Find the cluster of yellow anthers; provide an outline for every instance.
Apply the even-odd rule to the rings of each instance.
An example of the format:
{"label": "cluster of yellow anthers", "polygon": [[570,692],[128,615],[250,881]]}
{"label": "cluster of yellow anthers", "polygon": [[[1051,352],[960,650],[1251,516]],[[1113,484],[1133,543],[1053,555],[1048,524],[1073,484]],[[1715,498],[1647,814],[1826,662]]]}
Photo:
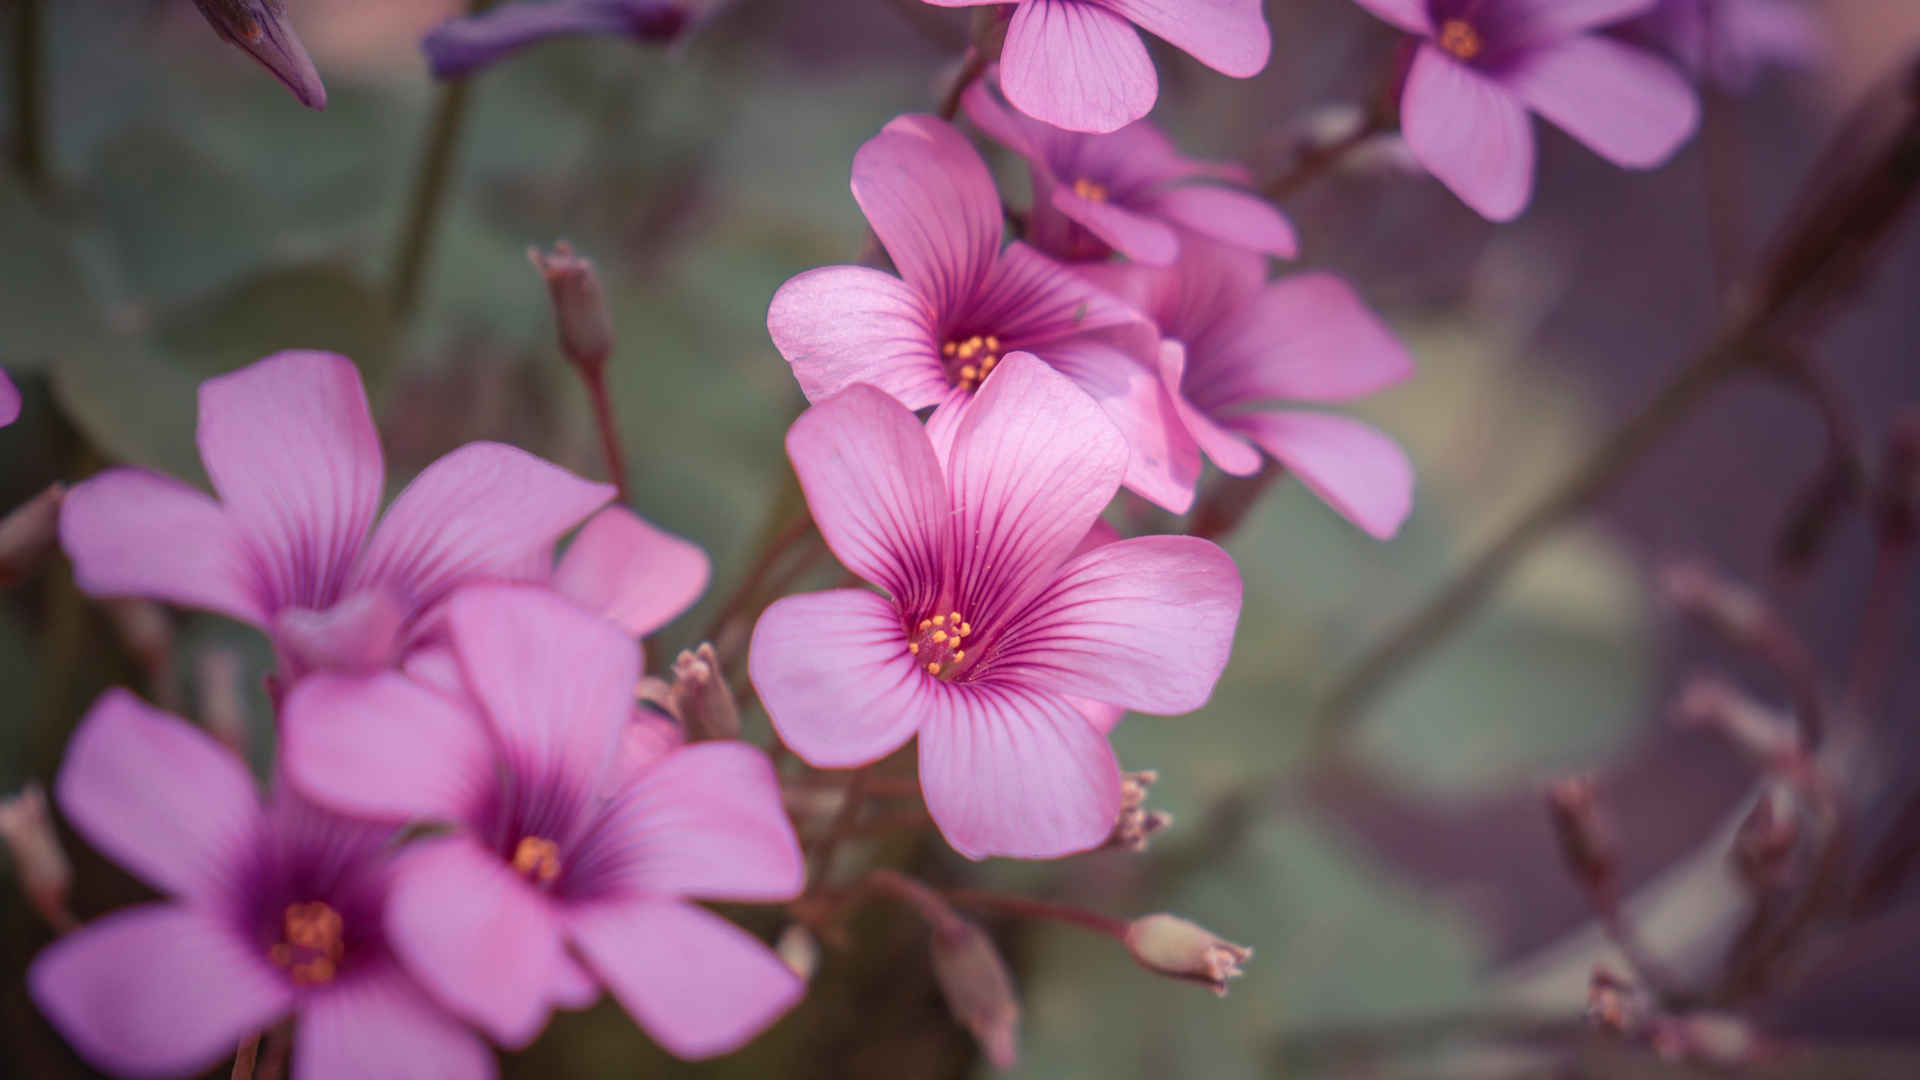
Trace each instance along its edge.
{"label": "cluster of yellow anthers", "polygon": [[330,982],[335,976],[344,951],[344,923],[338,912],[323,901],[290,904],[285,910],[283,918],[283,940],[270,948],[270,957],[276,965],[288,971],[297,985],[316,985]]}
{"label": "cluster of yellow anthers", "polygon": [[942,348],[942,355],[951,361],[958,361],[961,365],[956,372],[957,384],[964,389],[971,389],[984,379],[1001,358],[1001,343],[999,337],[992,335],[974,335],[964,340],[946,342]]}
{"label": "cluster of yellow anthers", "polygon": [[957,664],[964,661],[966,654],[963,647],[963,639],[971,633],[971,626],[957,610],[946,614],[936,614],[920,621],[916,637],[908,642],[908,651],[915,656],[921,656],[924,648],[929,658],[924,666],[929,674],[939,676],[946,664]]}
{"label": "cluster of yellow anthers", "polygon": [[1442,25],[1439,36],[1439,43],[1442,49],[1460,60],[1472,60],[1479,56],[1483,48],[1483,42],[1477,30],[1464,19],[1455,18],[1446,20]]}
{"label": "cluster of yellow anthers", "polygon": [[513,869],[537,884],[549,884],[558,877],[560,870],[558,847],[553,841],[537,836],[525,836],[518,842],[512,860]]}
{"label": "cluster of yellow anthers", "polygon": [[1083,177],[1075,180],[1072,187],[1073,193],[1081,198],[1096,202],[1106,202],[1110,193],[1104,184]]}

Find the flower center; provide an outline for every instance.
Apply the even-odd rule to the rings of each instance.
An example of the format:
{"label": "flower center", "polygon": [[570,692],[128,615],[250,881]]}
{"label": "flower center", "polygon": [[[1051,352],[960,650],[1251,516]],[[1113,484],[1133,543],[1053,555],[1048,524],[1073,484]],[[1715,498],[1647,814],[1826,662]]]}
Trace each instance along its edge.
{"label": "flower center", "polygon": [[1072,189],[1075,195],[1087,200],[1097,202],[1106,202],[1109,196],[1108,187],[1096,181],[1083,177],[1075,180]]}
{"label": "flower center", "polygon": [[1000,339],[993,335],[976,335],[961,339],[948,340],[942,347],[942,354],[948,361],[955,387],[970,390],[976,388],[1001,359],[1002,347]]}
{"label": "flower center", "polygon": [[964,639],[973,633],[973,629],[958,610],[925,617],[908,634],[908,650],[924,670],[932,676],[950,679],[958,672],[967,655],[964,649]]}
{"label": "flower center", "polygon": [[336,975],[344,952],[344,923],[338,912],[324,901],[290,904],[284,911],[282,940],[270,947],[269,956],[275,965],[287,971],[296,984],[306,986],[329,983]]}
{"label": "flower center", "polygon": [[520,839],[516,847],[511,861],[514,869],[533,883],[543,885],[551,884],[559,875],[561,869],[558,846],[552,841],[540,836],[527,836]]}
{"label": "flower center", "polygon": [[1443,50],[1463,61],[1471,61],[1481,54],[1484,44],[1479,32],[1465,19],[1454,18],[1443,21],[1437,42]]}

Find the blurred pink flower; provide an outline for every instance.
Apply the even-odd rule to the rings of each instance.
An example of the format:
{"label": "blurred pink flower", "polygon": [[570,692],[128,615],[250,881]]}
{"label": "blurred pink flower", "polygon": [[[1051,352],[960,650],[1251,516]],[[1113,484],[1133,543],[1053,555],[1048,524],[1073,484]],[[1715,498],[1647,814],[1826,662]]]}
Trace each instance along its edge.
{"label": "blurred pink flower", "polygon": [[845,566],[886,593],[844,589],[784,598],[767,609],[754,630],[749,663],[751,679],[783,741],[814,766],[839,769],[878,760],[918,733],[920,782],[933,820],[956,850],[974,859],[994,854],[1047,859],[1095,847],[1109,836],[1121,807],[1121,776],[1106,738],[1075,705],[1082,698],[1156,714],[1186,713],[1205,703],[1228,659],[1241,601],[1240,573],[1222,549],[1196,537],[1156,536],[1113,542],[1071,556],[1119,485],[1127,451],[1121,436],[1081,390],[1033,357],[1014,353],[961,422],[944,459],[907,408],[870,386],[856,386],[810,409],[789,430],[787,448],[821,534]]}
{"label": "blurred pink flower", "polygon": [[1413,155],[1464,202],[1492,221],[1517,218],[1531,198],[1536,148],[1528,114],[1535,111],[1612,163],[1641,170],[1663,164],[1697,128],[1699,107],[1693,90],[1679,73],[1658,57],[1595,31],[1648,11],[1656,0],[1355,0],[1375,15],[1422,38],[1413,56],[1401,100],[1402,130]]}
{"label": "blurred pink flower", "polygon": [[21,397],[17,388],[4,371],[0,369],[0,427],[8,426],[18,418],[21,410]]}
{"label": "blurred pink flower", "polygon": [[[1271,33],[1258,0],[1018,0],[1011,14],[1000,59],[1003,85],[1012,105],[1036,119],[1071,131],[1110,132],[1146,115],[1156,102],[1158,85],[1154,67],[1135,25],[1167,41],[1218,72],[1245,79],[1265,69],[1271,50]],[[954,7],[1001,3],[1005,0],[926,0],[934,5]]]}
{"label": "blurred pink flower", "polygon": [[1142,119],[1106,135],[1069,132],[1032,119],[1006,108],[984,80],[976,81],[963,97],[968,116],[983,132],[1028,160],[1034,195],[1025,237],[1040,249],[1067,259],[1103,259],[1116,250],[1137,262],[1166,266],[1178,254],[1181,230],[1190,230],[1229,244],[1286,258],[1295,254],[1298,241],[1291,223],[1272,205],[1253,193],[1213,181],[1247,182],[1246,170],[1240,166],[1199,161],[1185,157],[1160,130]]}
{"label": "blurred pink flower", "polygon": [[1820,21],[1806,4],[1788,0],[1659,0],[1651,11],[1616,28],[1621,39],[1668,55],[1690,73],[1736,90],[1746,89],[1761,69],[1768,66],[1811,67],[1825,50],[1825,36]]}
{"label": "blurred pink flower", "polygon": [[57,786],[57,800],[70,823],[95,846],[169,898],[112,914],[52,944],[35,959],[27,984],[41,1010],[88,1062],[111,1072],[145,1076],[198,1074],[289,1014],[295,1014],[293,1076],[309,1080],[345,1076],[484,1078],[496,1073],[485,1043],[430,1000],[393,960],[381,922],[389,886],[391,830],[335,818],[282,789],[264,807],[242,761],[201,731],[118,690],[103,695],[75,732]]}
{"label": "blurred pink flower", "polygon": [[284,757],[290,780],[323,805],[376,820],[452,823],[458,831],[415,842],[399,855],[385,927],[395,952],[437,998],[511,1048],[530,1043],[554,1007],[584,1008],[604,985],[656,1040],[682,1058],[703,1058],[736,1049],[790,1007],[804,990],[800,980],[753,936],[681,898],[776,902],[793,897],[803,885],[804,867],[771,764],[758,749],[731,740],[679,747],[632,720],[640,652],[617,629],[546,590],[522,585],[481,585],[458,592],[446,608],[449,639],[469,696],[456,700],[390,672],[364,679],[317,673],[292,690],[283,713]]}
{"label": "blurred pink flower", "polygon": [[668,42],[679,36],[697,16],[693,5],[682,0],[545,0],[541,2],[511,3],[493,10],[449,19],[428,32],[420,44],[435,78],[444,79],[463,77],[533,44],[559,37],[585,35],[616,35],[644,42]]}
{"label": "blurred pink flower", "polygon": [[852,192],[901,275],[855,266],[823,267],[800,274],[782,285],[769,306],[768,330],[811,402],[822,401],[857,383],[871,383],[913,410],[938,405],[929,423],[939,443],[948,440],[971,399],[1009,352],[1030,352],[1068,376],[1093,396],[1128,441],[1127,487],[1177,514],[1190,506],[1200,461],[1153,369],[1153,330],[1146,320],[1055,261],[1016,241],[1002,250],[1002,206],[980,154],[951,125],[927,115],[897,117],[857,152],[852,166]]}
{"label": "blurred pink flower", "polygon": [[112,469],[73,488],[62,507],[61,536],[81,587],[93,595],[149,597],[226,614],[271,632],[287,683],[313,669],[373,670],[390,665],[431,629],[430,610],[459,585],[480,580],[553,580],[557,589],[639,633],[663,623],[705,584],[705,556],[616,508],[597,517],[555,569],[550,562],[553,543],[613,496],[612,487],[590,482],[516,448],[492,443],[469,443],[431,464],[400,494],[374,529],[385,479],[381,449],[357,372],[343,356],[314,352],[284,352],[201,385],[198,442],[219,501],[171,478],[135,468]]}
{"label": "blurred pink flower", "polygon": [[194,0],[196,7],[220,37],[245,52],[286,86],[300,103],[314,109],[324,109],[328,97],[316,68],[287,16],[285,0]]}
{"label": "blurred pink flower", "polygon": [[1161,331],[1163,372],[1197,443],[1224,472],[1248,476],[1260,470],[1262,449],[1353,523],[1378,539],[1394,536],[1410,510],[1415,475],[1403,449],[1370,425],[1327,412],[1269,408],[1275,402],[1344,402],[1394,385],[1413,375],[1413,364],[1403,345],[1342,279],[1328,273],[1306,273],[1266,282],[1264,257],[1195,239],[1183,245],[1180,259],[1168,269],[1109,264],[1086,267],[1085,274],[1155,317]]}

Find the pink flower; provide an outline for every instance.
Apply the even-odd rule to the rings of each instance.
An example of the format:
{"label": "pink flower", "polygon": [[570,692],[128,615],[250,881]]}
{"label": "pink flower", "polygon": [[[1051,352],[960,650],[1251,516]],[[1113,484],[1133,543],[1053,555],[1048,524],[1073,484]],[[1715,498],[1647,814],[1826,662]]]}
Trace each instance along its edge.
{"label": "pink flower", "polygon": [[1646,12],[1656,0],[1355,0],[1375,15],[1422,38],[1414,55],[1401,98],[1402,128],[1409,147],[1421,163],[1467,204],[1492,221],[1512,220],[1527,206],[1532,190],[1535,146],[1527,111],[1535,111],[1614,164],[1642,170],[1664,163],[1697,128],[1699,107],[1692,89],[1670,65],[1648,53],[1591,31]]}
{"label": "pink flower", "polygon": [[[94,595],[148,597],[223,613],[271,632],[287,683],[312,669],[373,670],[392,664],[428,627],[424,615],[453,589],[468,581],[545,576],[553,542],[613,497],[612,487],[586,481],[514,447],[490,443],[469,443],[428,466],[398,497],[375,529],[385,476],[382,454],[358,373],[345,357],[317,352],[283,352],[201,385],[198,443],[218,501],[178,481],[141,469],[113,469],[73,488],[62,507],[61,536],[82,589]],[[563,566],[558,576],[581,592],[585,586]],[[631,522],[603,527],[631,536]],[[597,601],[611,603],[611,583]],[[595,542],[596,563],[608,561]]]}
{"label": "pink flower", "polygon": [[[1148,114],[1157,99],[1157,74],[1134,25],[1178,47],[1212,69],[1234,77],[1249,78],[1265,68],[1271,51],[1271,33],[1258,0],[1017,0],[1008,25],[1001,59],[1002,81],[1009,100],[1025,114],[1064,129],[1094,132],[1110,132]],[[1005,0],[926,0],[941,7],[976,6]]]}
{"label": "pink flower", "polygon": [[1224,472],[1250,476],[1262,468],[1262,449],[1355,524],[1378,539],[1394,536],[1410,510],[1414,478],[1407,456],[1392,440],[1369,425],[1327,412],[1268,408],[1272,402],[1344,402],[1395,385],[1413,374],[1412,362],[1403,346],[1342,280],[1328,273],[1308,273],[1266,282],[1264,257],[1194,239],[1183,246],[1180,260],[1167,270],[1111,264],[1086,268],[1086,274],[1155,317],[1162,331],[1162,367],[1195,440]]}
{"label": "pink flower", "polygon": [[485,1043],[433,1003],[393,960],[380,919],[389,888],[391,831],[336,818],[281,790],[264,808],[243,763],[209,736],[121,691],[109,691],[91,710],[73,737],[56,791],[68,820],[94,845],[170,898],[120,911],[56,942],[38,955],[28,975],[29,990],[42,1011],[90,1063],[112,1072],[145,1076],[198,1074],[289,1014],[295,1015],[294,1077],[492,1077],[496,1068]]}
{"label": "pink flower", "polygon": [[1659,0],[1651,11],[1616,28],[1621,39],[1668,55],[1689,72],[1735,90],[1746,89],[1761,68],[1772,65],[1810,67],[1825,49],[1821,24],[1805,4],[1787,0]]}
{"label": "pink flower", "polygon": [[1130,489],[1178,514],[1190,506],[1200,458],[1152,369],[1154,333],[1146,320],[1061,265],[1018,242],[1001,251],[1002,208],[990,175],[976,150],[950,125],[931,116],[899,116],[857,152],[852,169],[852,193],[901,273],[899,278],[865,267],[827,266],[798,275],[781,286],[769,306],[768,329],[810,401],[819,403],[858,383],[870,383],[914,410],[938,405],[929,423],[939,440],[948,439],[978,387],[986,384],[1006,354],[1029,351],[1065,374],[1095,398],[1124,435],[1132,452],[1124,481]]}
{"label": "pink flower", "polygon": [[1246,171],[1238,166],[1197,161],[1183,156],[1160,130],[1143,119],[1105,135],[1068,132],[1008,110],[981,79],[963,97],[968,116],[985,133],[1028,160],[1034,196],[1025,237],[1043,250],[1067,259],[1105,259],[1114,249],[1137,262],[1166,266],[1178,254],[1181,230],[1190,230],[1222,242],[1288,258],[1298,250],[1294,228],[1276,208],[1252,193],[1209,181],[1246,182]]}
{"label": "pink flower", "polygon": [[1032,356],[1012,355],[958,426],[944,459],[910,412],[879,390],[858,385],[806,411],[788,433],[788,451],[822,535],[845,566],[886,592],[845,589],[784,598],[767,609],[754,630],[749,663],[751,679],[781,739],[816,767],[843,768],[878,760],[918,733],[920,781],[934,823],[961,854],[1051,858],[1103,843],[1120,811],[1121,777],[1106,738],[1075,705],[1080,698],[1158,714],[1184,713],[1205,704],[1228,658],[1241,601],[1241,579],[1230,557],[1208,541],[1178,536],[1145,537],[1099,545],[1071,556],[1118,487],[1126,456],[1125,442],[1084,393]]}
{"label": "pink flower", "polygon": [[398,957],[437,998],[511,1048],[531,1042],[553,1007],[585,1008],[604,985],[666,1049],[690,1059],[734,1050],[790,1007],[803,991],[799,979],[753,936],[681,898],[781,901],[798,893],[805,873],[773,770],[759,750],[735,741],[676,747],[631,721],[640,652],[617,629],[540,587],[486,584],[462,590],[446,606],[449,638],[470,698],[454,699],[390,672],[362,678],[318,673],[293,688],[283,713],[284,757],[290,780],[325,806],[374,820],[443,822],[460,828],[410,845],[399,857],[384,928]]}
{"label": "pink flower", "polygon": [[0,369],[0,427],[8,426],[18,418],[21,410],[21,397],[18,390],[4,371]]}

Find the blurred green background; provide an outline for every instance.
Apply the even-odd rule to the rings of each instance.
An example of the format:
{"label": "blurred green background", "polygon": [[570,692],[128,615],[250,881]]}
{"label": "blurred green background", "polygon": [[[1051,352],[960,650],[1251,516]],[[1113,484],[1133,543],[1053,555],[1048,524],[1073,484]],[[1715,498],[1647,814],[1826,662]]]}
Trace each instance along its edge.
{"label": "blurred green background", "polygon": [[[1729,752],[1659,722],[1663,693],[1702,653],[1655,605],[1647,584],[1659,558],[1699,555],[1758,579],[1787,495],[1818,463],[1821,428],[1802,404],[1766,385],[1736,385],[1668,440],[1618,491],[1540,550],[1483,614],[1395,686],[1332,751],[1307,739],[1310,709],[1333,675],[1586,451],[1709,335],[1716,287],[1698,146],[1655,175],[1619,173],[1543,127],[1539,195],[1520,224],[1491,229],[1428,181],[1389,169],[1334,173],[1288,205],[1305,238],[1302,264],[1344,270],[1414,348],[1421,374],[1359,410],[1405,441],[1421,475],[1415,516],[1395,542],[1372,543],[1295,485],[1279,484],[1229,542],[1248,584],[1235,658],[1212,704],[1186,718],[1128,718],[1114,737],[1124,766],[1160,770],[1151,805],[1178,818],[1145,855],[1103,853],[1053,865],[965,864],[935,844],[859,848],[856,858],[908,860],[933,879],[1013,887],[1127,916],[1172,909],[1258,951],[1227,999],[1141,973],[1115,945],[1068,930],[995,924],[1025,996],[1022,1076],[1636,1075],[1662,1068],[1648,1056],[1577,1033],[1578,995],[1513,1033],[1495,990],[1514,966],[1584,921],[1582,900],[1559,866],[1537,794],[1542,779],[1581,768],[1618,776],[1628,877],[1638,881],[1704,839],[1747,782]],[[781,437],[803,400],[763,328],[767,299],[794,272],[859,255],[864,225],[846,187],[851,153],[895,113],[928,109],[966,20],[907,0],[741,0],[670,51],[601,40],[544,46],[478,77],[419,312],[401,319],[387,299],[400,223],[435,95],[414,42],[454,5],[442,0],[304,0],[292,12],[328,83],[329,109],[313,114],[209,32],[186,1],[66,0],[45,5],[51,184],[35,193],[10,174],[0,185],[0,362],[25,391],[24,419],[0,434],[0,507],[117,461],[201,477],[192,439],[195,383],[285,347],[332,348],[355,358],[375,395],[395,489],[430,459],[471,438],[505,438],[590,475],[601,471],[585,397],[556,353],[545,295],[524,251],[564,237],[600,265],[620,340],[612,381],[638,511],[712,553],[716,587],[649,648],[656,664],[693,639],[741,572],[788,482]],[[955,1077],[990,1071],[944,1014],[915,921],[876,909],[846,951],[828,949],[808,1002],[740,1056],[693,1068],[668,1061],[611,1005],[560,1018],[510,1074]],[[1156,45],[1164,89],[1155,118],[1185,148],[1278,171],[1316,108],[1365,100],[1396,41],[1348,0],[1274,0],[1275,61],[1263,77],[1235,83]],[[66,733],[99,688],[146,680],[59,564],[0,596],[0,793],[54,774]],[[1818,72],[1766,78],[1743,100],[1713,102],[1710,122],[1736,149],[1747,246],[1755,246],[1850,97],[1920,36],[1920,14],[1871,0],[1829,0],[1833,50]],[[1909,231],[1900,251],[1821,352],[1871,431],[1920,391],[1920,264]],[[1874,972],[1782,1000],[1768,1020],[1838,1049],[1808,1075],[1916,1075],[1920,1009]],[[21,976],[46,934],[10,886],[0,887],[0,1019],[8,1071],[27,1076],[84,1075],[27,1002]],[[1789,608],[1820,649],[1841,646],[1865,579],[1866,535],[1853,526]],[[181,616],[171,678],[192,707],[194,659],[211,646],[242,649],[254,684],[271,660],[255,634],[208,617]],[[138,897],[140,888],[71,838],[83,918]],[[1009,203],[1025,199],[1023,176],[997,157]],[[1911,916],[1891,931],[1910,960],[1920,944]],[[1895,690],[1912,711],[1915,664],[1904,663]]]}

